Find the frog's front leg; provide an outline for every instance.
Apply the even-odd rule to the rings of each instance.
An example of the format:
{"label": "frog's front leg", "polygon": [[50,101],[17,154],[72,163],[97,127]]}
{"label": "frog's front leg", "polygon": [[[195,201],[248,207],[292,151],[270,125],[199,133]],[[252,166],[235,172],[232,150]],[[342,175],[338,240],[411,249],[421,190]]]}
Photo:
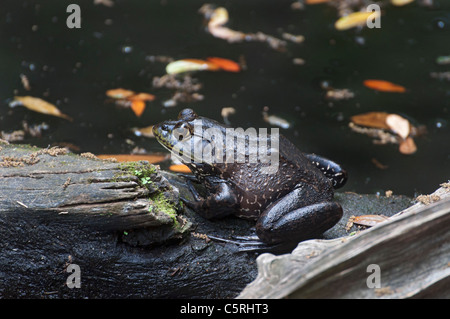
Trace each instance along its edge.
{"label": "frog's front leg", "polygon": [[328,159],[315,154],[303,154],[308,158],[311,163],[321,170],[324,175],[332,182],[333,188],[337,189],[345,185],[348,177],[347,171],[343,169],[340,165]]}
{"label": "frog's front leg", "polygon": [[260,217],[256,225],[256,233],[261,240],[269,245],[283,243],[289,244],[296,243],[306,239],[310,239],[320,235],[327,230],[335,225],[341,219],[343,212],[341,207],[338,203],[327,200],[301,207],[306,191],[302,188],[297,188],[267,208]]}
{"label": "frog's front leg", "polygon": [[188,185],[194,198],[194,201],[190,201],[185,199],[182,199],[187,206],[207,219],[218,218],[231,214],[238,208],[238,202],[237,198],[228,182],[215,182],[209,186],[210,191],[207,197],[203,198],[189,180]]}

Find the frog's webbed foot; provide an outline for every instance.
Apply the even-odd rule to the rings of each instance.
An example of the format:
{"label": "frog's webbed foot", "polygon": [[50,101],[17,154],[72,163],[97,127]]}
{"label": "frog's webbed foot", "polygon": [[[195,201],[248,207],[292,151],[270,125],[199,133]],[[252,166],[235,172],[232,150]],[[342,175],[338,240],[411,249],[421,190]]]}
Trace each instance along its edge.
{"label": "frog's webbed foot", "polygon": [[337,189],[343,187],[347,180],[348,176],[347,171],[343,169],[340,165],[326,158],[319,156],[315,154],[304,154],[309,161],[314,165],[321,170],[324,175],[332,182],[333,188]]}
{"label": "frog's webbed foot", "polygon": [[246,236],[232,236],[232,239],[228,239],[220,237],[208,235],[208,239],[209,238],[215,241],[236,245],[237,249],[237,252],[255,252],[259,253],[270,252],[274,253],[275,252],[286,252],[287,250],[285,246],[280,244],[270,245],[259,240],[260,239],[256,235]]}

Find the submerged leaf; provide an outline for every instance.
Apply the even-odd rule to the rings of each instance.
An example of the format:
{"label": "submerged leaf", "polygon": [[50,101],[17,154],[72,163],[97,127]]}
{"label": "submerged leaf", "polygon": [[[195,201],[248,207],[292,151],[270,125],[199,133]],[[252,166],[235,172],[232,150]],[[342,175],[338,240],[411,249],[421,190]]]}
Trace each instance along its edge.
{"label": "submerged leaf", "polygon": [[28,96],[15,96],[11,106],[15,104],[14,102],[18,103],[24,106],[30,110],[44,114],[50,115],[62,118],[67,120],[72,121],[71,117],[67,115],[62,113],[56,106],[39,98]]}
{"label": "submerged leaf", "polygon": [[406,92],[406,88],[397,84],[390,82],[382,80],[366,80],[362,83],[367,87],[378,91],[387,92],[391,92],[402,93]]}

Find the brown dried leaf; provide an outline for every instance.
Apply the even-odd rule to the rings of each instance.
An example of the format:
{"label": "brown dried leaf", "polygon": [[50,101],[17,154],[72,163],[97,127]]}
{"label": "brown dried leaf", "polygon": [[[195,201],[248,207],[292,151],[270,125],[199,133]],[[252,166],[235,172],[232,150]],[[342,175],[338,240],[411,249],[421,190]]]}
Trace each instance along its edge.
{"label": "brown dried leaf", "polygon": [[351,117],[351,122],[352,122],[357,125],[362,126],[377,128],[386,129],[390,129],[390,128],[386,123],[386,118],[391,114],[389,114],[385,112],[370,112],[366,113],[357,115]]}
{"label": "brown dried leaf", "polygon": [[402,154],[406,154],[407,155],[415,153],[417,151],[417,147],[415,144],[414,140],[410,137],[409,137],[401,142],[400,143],[399,150]]}
{"label": "brown dried leaf", "polygon": [[357,216],[353,219],[353,223],[356,224],[369,227],[375,226],[377,224],[385,221],[389,218],[383,215],[360,215],[362,216]]}

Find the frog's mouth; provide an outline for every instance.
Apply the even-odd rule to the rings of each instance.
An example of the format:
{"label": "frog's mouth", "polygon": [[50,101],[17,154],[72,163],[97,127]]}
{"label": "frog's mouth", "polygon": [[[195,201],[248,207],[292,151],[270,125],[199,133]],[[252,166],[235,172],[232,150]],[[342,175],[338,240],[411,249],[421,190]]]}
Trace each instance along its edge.
{"label": "frog's mouth", "polygon": [[204,161],[202,157],[204,145],[209,143],[200,136],[197,136],[189,132],[181,130],[177,127],[178,122],[169,122],[171,121],[155,125],[154,124],[153,131],[155,137],[161,145],[171,152],[171,154],[184,163],[203,163]]}
{"label": "frog's mouth", "polygon": [[153,133],[158,142],[164,147],[170,151],[172,151],[173,148],[175,144],[175,141],[171,135],[171,131],[170,127],[173,127],[173,125],[162,123],[161,124],[157,124],[153,126]]}

